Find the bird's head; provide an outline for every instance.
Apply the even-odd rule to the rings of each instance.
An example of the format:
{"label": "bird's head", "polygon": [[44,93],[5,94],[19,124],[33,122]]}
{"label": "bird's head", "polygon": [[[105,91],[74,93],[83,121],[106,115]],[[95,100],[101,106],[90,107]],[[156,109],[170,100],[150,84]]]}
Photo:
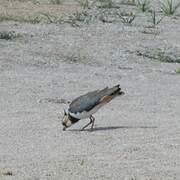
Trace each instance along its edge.
{"label": "bird's head", "polygon": [[66,130],[66,128],[70,127],[72,124],[71,120],[69,118],[68,111],[66,110],[64,110],[64,116],[62,120],[63,130]]}

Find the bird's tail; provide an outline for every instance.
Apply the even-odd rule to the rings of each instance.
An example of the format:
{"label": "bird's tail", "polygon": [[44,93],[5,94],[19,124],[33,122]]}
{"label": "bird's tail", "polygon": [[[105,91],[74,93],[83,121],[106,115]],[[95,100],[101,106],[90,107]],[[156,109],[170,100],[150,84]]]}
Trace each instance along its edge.
{"label": "bird's tail", "polygon": [[111,88],[108,88],[108,87],[104,89],[99,92],[101,95],[100,103],[101,103],[105,104],[109,102],[117,96],[125,94],[123,91],[121,91],[120,85],[117,85]]}
{"label": "bird's tail", "polygon": [[122,91],[121,90],[120,85],[117,85],[113,87],[108,89],[107,94],[107,95],[114,96],[122,95],[126,94]]}

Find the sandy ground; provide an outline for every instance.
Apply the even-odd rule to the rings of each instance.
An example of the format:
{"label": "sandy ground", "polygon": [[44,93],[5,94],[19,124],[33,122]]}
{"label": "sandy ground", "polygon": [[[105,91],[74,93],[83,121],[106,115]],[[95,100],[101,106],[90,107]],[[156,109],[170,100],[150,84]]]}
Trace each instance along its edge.
{"label": "sandy ground", "polygon": [[[180,65],[176,63],[163,63],[156,60],[141,56],[137,56],[136,52],[159,48],[180,50],[180,18],[165,18],[159,28],[154,30],[159,32],[155,35],[142,33],[145,27],[137,22],[131,26],[127,26],[121,23],[104,23],[98,22],[80,27],[73,27],[68,24],[57,25],[53,24],[33,24],[13,22],[0,22],[0,30],[15,31],[23,36],[12,41],[0,40],[0,159],[0,179],[35,180],[101,179],[144,180],[165,180],[180,179],[180,75],[174,72]],[[69,105],[55,102],[59,99],[71,100],[89,91],[115,85],[120,83],[126,94],[122,97],[118,97],[95,114],[96,119],[94,132],[78,130],[89,120],[84,120],[66,131],[62,131],[61,121],[63,110]],[[12,176],[5,176],[2,172],[12,172]]]}

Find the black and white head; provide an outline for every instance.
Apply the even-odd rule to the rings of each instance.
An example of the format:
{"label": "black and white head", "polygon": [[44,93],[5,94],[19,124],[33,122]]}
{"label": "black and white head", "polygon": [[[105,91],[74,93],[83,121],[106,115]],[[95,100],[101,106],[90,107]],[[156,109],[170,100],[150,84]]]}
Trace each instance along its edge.
{"label": "black and white head", "polygon": [[62,120],[63,130],[67,130],[65,129],[69,127],[73,124],[72,123],[69,117],[69,113],[68,110],[64,110],[64,115]]}

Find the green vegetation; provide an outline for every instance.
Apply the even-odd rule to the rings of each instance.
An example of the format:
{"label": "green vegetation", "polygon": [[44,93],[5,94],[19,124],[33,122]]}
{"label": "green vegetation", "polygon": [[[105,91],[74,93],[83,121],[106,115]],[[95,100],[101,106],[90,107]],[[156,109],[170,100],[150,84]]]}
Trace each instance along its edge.
{"label": "green vegetation", "polygon": [[121,4],[126,5],[132,6],[136,6],[135,0],[122,0],[121,3]]}
{"label": "green vegetation", "polygon": [[90,7],[90,3],[89,0],[77,0],[78,3],[85,9],[85,8],[89,8]]}
{"label": "green vegetation", "polygon": [[40,17],[40,14],[36,15],[32,17],[33,16],[25,17],[15,16],[5,15],[6,14],[0,16],[0,22],[7,21],[9,21],[22,22],[36,24],[41,22],[42,21],[42,17]]}
{"label": "green vegetation", "polygon": [[170,54],[168,54],[165,52],[162,51],[157,53],[158,59],[159,61],[167,63],[180,63],[180,57],[174,57]]}
{"label": "green vegetation", "polygon": [[174,71],[178,74],[180,74],[180,68],[178,68]]}
{"label": "green vegetation", "polygon": [[163,17],[159,18],[157,18],[157,15],[154,9],[152,12],[151,10],[151,18],[150,22],[152,23],[154,27],[160,23],[162,21]]}
{"label": "green vegetation", "polygon": [[53,4],[63,4],[64,0],[50,0],[49,2]]}
{"label": "green vegetation", "polygon": [[102,8],[112,8],[113,7],[113,3],[112,0],[98,0],[96,1],[100,3],[101,4],[97,7]]}
{"label": "green vegetation", "polygon": [[143,12],[149,11],[150,9],[150,0],[136,0],[136,2],[135,2],[137,7]]}
{"label": "green vegetation", "polygon": [[21,36],[20,35],[15,33],[14,31],[4,31],[0,32],[0,39],[8,40],[12,40],[17,38]]}
{"label": "green vegetation", "polygon": [[117,13],[117,14],[119,17],[122,23],[128,24],[132,24],[132,23],[135,19],[136,15],[132,13],[128,13],[130,14],[126,13],[125,14],[123,13]]}
{"label": "green vegetation", "polygon": [[146,58],[148,58],[157,60],[161,62],[168,63],[180,63],[180,54],[178,52],[174,51],[174,48],[173,50],[165,48],[166,49],[151,49],[144,52],[136,51],[138,52],[136,52],[138,56],[148,57]]}
{"label": "green vegetation", "polygon": [[161,11],[162,11],[164,15],[169,16],[174,15],[177,10],[180,6],[180,2],[175,3],[175,1],[173,0],[166,0],[162,2],[161,3]]}
{"label": "green vegetation", "polygon": [[88,13],[88,12],[84,10],[85,11],[79,12],[74,13],[68,17],[68,21],[67,22],[71,24],[73,26],[78,26],[78,22],[81,23],[83,23],[88,24],[94,20],[94,17]]}

